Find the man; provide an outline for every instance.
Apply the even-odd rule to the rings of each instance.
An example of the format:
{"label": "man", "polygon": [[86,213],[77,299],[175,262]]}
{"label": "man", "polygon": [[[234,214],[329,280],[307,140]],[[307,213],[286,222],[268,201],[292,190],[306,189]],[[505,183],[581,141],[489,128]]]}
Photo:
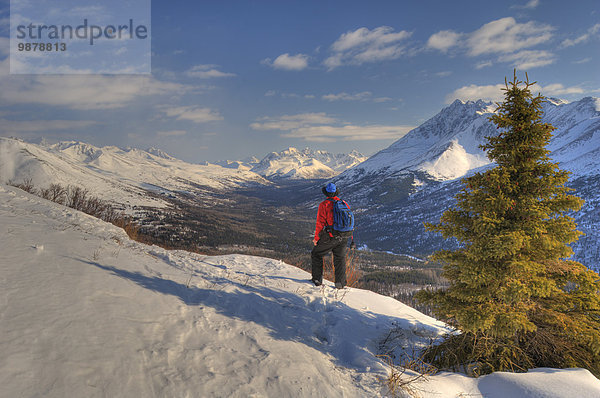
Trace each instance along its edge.
{"label": "man", "polygon": [[[311,254],[312,268],[312,282],[317,286],[322,285],[323,269],[323,258],[327,253],[332,252],[334,257],[335,281],[335,288],[342,289],[346,284],[346,250],[348,243],[348,238],[352,235],[352,231],[339,231],[334,229],[334,207],[337,201],[341,201],[343,207],[349,213],[349,217],[353,218],[348,205],[337,197],[338,191],[335,184],[331,183],[321,189],[327,198],[319,204],[314,237],[313,242],[314,246]],[[352,224],[350,228],[354,227],[351,219]]]}

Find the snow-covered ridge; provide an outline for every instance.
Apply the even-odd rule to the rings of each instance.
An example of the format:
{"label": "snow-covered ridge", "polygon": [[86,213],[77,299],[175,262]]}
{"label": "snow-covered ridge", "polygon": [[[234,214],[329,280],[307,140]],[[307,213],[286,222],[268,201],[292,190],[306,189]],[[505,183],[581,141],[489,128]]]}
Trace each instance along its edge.
{"label": "snow-covered ridge", "polygon": [[[496,105],[481,100],[464,102],[457,100],[433,117],[385,149],[379,152],[364,162],[341,175],[338,180],[350,182],[355,181],[357,177],[376,174],[391,177],[410,172],[424,173],[437,180],[451,180],[464,176],[470,171],[489,164],[486,154],[478,147],[486,142],[485,137],[497,134],[496,128],[488,119],[495,110]],[[562,167],[578,175],[600,172],[600,162],[594,160],[600,158],[600,111],[598,107],[599,98],[587,97],[574,102],[551,99],[544,103],[544,113],[543,122],[551,123],[556,129],[550,145],[552,159],[560,163]]]}
{"label": "snow-covered ridge", "polygon": [[151,154],[165,159],[173,160],[176,159],[165,152],[160,149],[152,147],[150,147],[145,151]]}
{"label": "snow-covered ridge", "polygon": [[261,160],[255,158],[239,161],[226,161],[218,162],[217,164],[227,167],[250,170],[266,178],[303,179],[331,178],[361,163],[367,158],[355,150],[347,154],[333,154],[329,152],[320,150],[314,150],[307,148],[300,150],[290,147],[282,151],[269,153]]}
{"label": "snow-covered ridge", "polygon": [[262,177],[248,170],[236,170],[215,165],[204,165],[192,164],[176,159],[157,149],[146,151],[134,148],[121,148],[110,146],[100,148],[89,144],[75,141],[63,142],[52,145],[38,145],[0,136],[0,181],[5,183],[10,180],[18,182],[31,178],[35,186],[46,186],[53,183],[82,185],[96,195],[115,202],[130,205],[159,207],[165,204],[160,200],[148,197],[145,190],[149,189],[158,192],[180,191],[195,192],[201,187],[207,187],[213,189],[230,189],[253,184],[271,184]]}
{"label": "snow-covered ridge", "polygon": [[[121,229],[73,210],[0,184],[0,253],[0,301],[2,305],[0,328],[0,381],[3,395],[59,397],[72,396],[206,396],[367,397],[388,396],[379,377],[386,377],[388,369],[383,360],[377,356],[381,341],[394,330],[399,339],[387,340],[395,355],[406,354],[401,347],[419,344],[448,330],[443,324],[391,298],[358,289],[335,290],[328,281],[323,288],[314,288],[306,271],[266,258],[236,255],[211,257],[182,251],[168,251],[130,241]],[[528,396],[572,398],[600,396],[600,382],[584,369],[536,369],[524,374],[497,373],[475,379],[452,373],[441,373],[416,386],[423,398],[446,396],[524,397]]]}

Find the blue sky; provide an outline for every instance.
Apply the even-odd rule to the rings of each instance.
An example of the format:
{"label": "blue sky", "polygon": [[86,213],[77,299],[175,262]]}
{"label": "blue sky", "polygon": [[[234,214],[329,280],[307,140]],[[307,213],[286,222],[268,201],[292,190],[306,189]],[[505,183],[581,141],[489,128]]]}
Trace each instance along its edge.
{"label": "blue sky", "polygon": [[151,13],[152,75],[9,75],[9,2],[0,1],[0,135],[54,141],[76,139],[98,145],[158,147],[184,160],[195,162],[260,156],[292,146],[344,152],[356,149],[368,155],[386,147],[457,98],[500,100],[503,81],[516,67],[521,78],[526,71],[543,94],[572,101],[588,96],[600,97],[600,1],[590,1],[388,1],[153,1]]}

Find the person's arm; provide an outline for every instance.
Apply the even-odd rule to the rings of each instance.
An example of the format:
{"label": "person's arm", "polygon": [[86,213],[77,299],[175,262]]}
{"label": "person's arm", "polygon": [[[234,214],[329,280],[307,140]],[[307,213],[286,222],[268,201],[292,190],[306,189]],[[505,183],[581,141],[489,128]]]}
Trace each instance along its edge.
{"label": "person's arm", "polygon": [[325,202],[321,202],[318,208],[318,212],[317,216],[314,236],[313,241],[314,245],[316,245],[320,237],[319,235],[327,223],[326,210]]}

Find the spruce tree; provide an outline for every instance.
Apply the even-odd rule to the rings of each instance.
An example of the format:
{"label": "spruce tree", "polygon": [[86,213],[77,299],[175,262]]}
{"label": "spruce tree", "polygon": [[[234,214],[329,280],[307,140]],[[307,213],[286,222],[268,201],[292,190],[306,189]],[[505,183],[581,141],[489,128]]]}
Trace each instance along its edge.
{"label": "spruce tree", "polygon": [[506,84],[504,100],[490,119],[499,129],[497,136],[488,137],[482,148],[497,166],[463,179],[464,189],[456,196],[457,204],[444,213],[438,224],[428,224],[427,229],[439,232],[446,238],[456,237],[460,244],[459,249],[438,251],[433,257],[444,264],[444,276],[451,284],[446,290],[420,292],[419,298],[432,306],[436,315],[460,331],[448,336],[441,344],[429,348],[425,358],[440,367],[458,369],[468,364],[477,367],[476,373],[487,373],[499,370],[523,371],[536,366],[562,367],[581,366],[600,376],[600,284],[599,275],[576,262],[567,260],[573,253],[569,245],[581,236],[572,217],[567,213],[579,210],[583,203],[581,199],[570,194],[571,189],[566,186],[569,174],[548,158],[547,146],[552,136],[553,126],[541,122],[544,97],[532,95],[530,89],[533,83],[519,81],[515,74],[513,81]]}

